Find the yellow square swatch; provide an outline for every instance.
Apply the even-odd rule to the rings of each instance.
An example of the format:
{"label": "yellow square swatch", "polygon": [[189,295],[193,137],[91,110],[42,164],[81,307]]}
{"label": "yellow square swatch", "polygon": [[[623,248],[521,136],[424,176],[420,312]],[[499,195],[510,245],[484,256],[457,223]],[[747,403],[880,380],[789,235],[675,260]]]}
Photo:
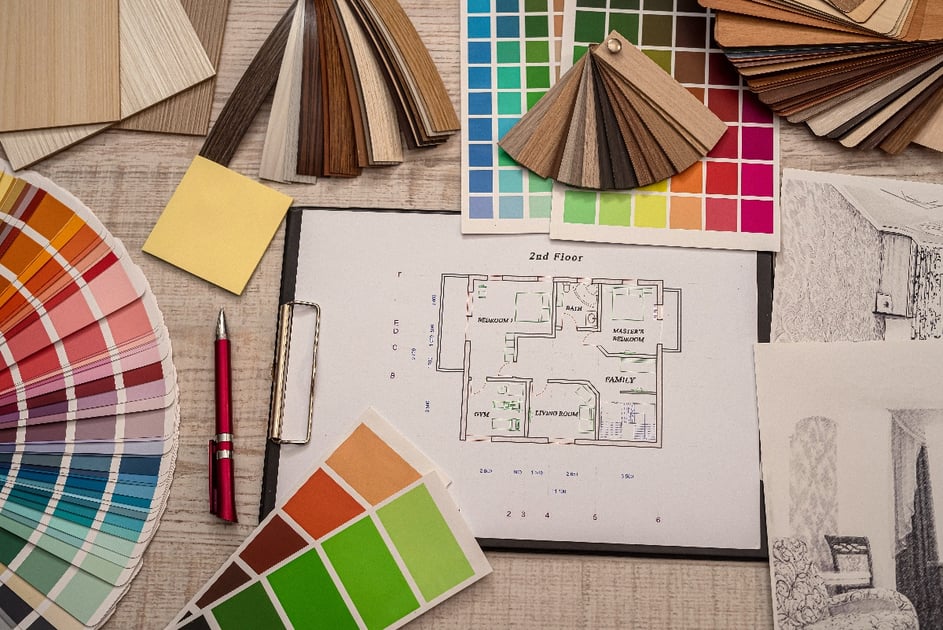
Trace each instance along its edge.
{"label": "yellow square swatch", "polygon": [[290,197],[204,158],[196,156],[191,164],[143,247],[146,252],[236,294],[241,294],[292,202]]}

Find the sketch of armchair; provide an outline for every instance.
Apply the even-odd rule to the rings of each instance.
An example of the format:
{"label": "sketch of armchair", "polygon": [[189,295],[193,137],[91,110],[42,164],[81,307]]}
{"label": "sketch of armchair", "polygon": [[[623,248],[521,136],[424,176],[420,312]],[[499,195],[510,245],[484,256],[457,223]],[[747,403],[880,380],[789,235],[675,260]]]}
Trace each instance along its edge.
{"label": "sketch of armchair", "polygon": [[832,596],[828,595],[824,581],[815,565],[809,560],[805,541],[794,538],[778,538],[772,542],[770,558],[773,573],[774,611],[778,627],[785,630],[839,630],[857,628],[899,630],[916,630],[918,626],[916,611],[910,601],[901,594],[891,589],[875,588],[859,589]]}

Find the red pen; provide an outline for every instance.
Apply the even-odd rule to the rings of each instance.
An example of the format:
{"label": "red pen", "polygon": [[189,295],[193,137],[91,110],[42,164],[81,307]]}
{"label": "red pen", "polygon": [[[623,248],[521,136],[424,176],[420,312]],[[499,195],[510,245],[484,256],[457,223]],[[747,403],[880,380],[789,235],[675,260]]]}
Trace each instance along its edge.
{"label": "red pen", "polygon": [[237,522],[235,507],[234,486],[233,437],[230,348],[224,312],[221,308],[218,318],[215,340],[215,367],[216,437],[209,441],[209,477],[210,513],[230,522]]}

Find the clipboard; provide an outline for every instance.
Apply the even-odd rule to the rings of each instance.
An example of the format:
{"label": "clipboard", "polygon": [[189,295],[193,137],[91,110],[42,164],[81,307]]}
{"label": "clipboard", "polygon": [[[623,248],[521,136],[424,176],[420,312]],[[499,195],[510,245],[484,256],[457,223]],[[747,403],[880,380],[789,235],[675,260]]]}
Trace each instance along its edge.
{"label": "clipboard", "polygon": [[[364,210],[327,210],[315,208],[291,208],[287,218],[277,329],[277,345],[273,362],[273,379],[269,438],[266,444],[259,518],[269,513],[277,503],[279,471],[284,461],[284,447],[296,453],[319,448],[318,423],[327,421],[316,410],[331,395],[324,382],[332,367],[321,351],[325,338],[335,332],[323,326],[327,306],[315,296],[302,295],[296,291],[299,265],[305,254],[317,246],[302,241],[302,220],[333,223],[351,220],[358,225],[367,217],[372,221],[411,217],[402,232],[409,233],[412,225],[438,224],[453,220],[454,213]],[[723,559],[764,560],[768,557],[763,509],[762,482],[758,480],[758,513],[751,516],[757,524],[758,544],[749,547],[706,545],[651,544],[644,542],[621,542],[569,539],[544,539],[513,535],[503,536],[477,535],[482,547],[494,549],[654,555],[674,555]],[[755,259],[756,307],[755,341],[768,342],[772,307],[772,253],[747,254]],[[288,367],[289,358],[303,355],[308,359],[301,371],[309,380],[300,382],[297,368],[290,377]],[[573,244],[549,242],[551,249],[589,251],[600,245]],[[575,440],[569,445],[539,445],[534,448],[568,448],[585,450],[596,446],[577,444]],[[294,412],[285,417],[285,397],[290,392],[295,405]],[[430,445],[423,448],[434,461],[447,461]],[[399,411],[380,405],[379,409],[395,422]],[[474,246],[487,249],[488,238],[474,237]],[[298,318],[307,319],[307,333],[299,333]],[[355,403],[363,407],[376,403],[367,397]],[[462,484],[461,478],[446,470],[456,484]],[[292,444],[312,440],[306,448]],[[600,452],[614,452],[613,447],[605,445]],[[446,342],[438,338],[439,354]],[[758,433],[752,437],[756,444],[758,460]],[[728,258],[732,255],[721,253],[718,258]],[[288,383],[293,375],[294,386]],[[447,374],[442,378],[454,378]]]}

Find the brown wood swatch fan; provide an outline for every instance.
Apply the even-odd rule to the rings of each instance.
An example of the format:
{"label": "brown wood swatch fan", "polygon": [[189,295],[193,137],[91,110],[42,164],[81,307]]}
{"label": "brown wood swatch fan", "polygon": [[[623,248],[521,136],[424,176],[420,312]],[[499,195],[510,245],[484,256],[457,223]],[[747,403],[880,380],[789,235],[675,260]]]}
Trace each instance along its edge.
{"label": "brown wood swatch fan", "polygon": [[635,188],[661,181],[684,170],[706,155],[726,131],[728,127],[699,100],[634,45],[613,30],[602,45],[593,46],[508,132],[498,143],[514,160],[543,177],[550,177],[568,185],[599,190]]}
{"label": "brown wood swatch fan", "polygon": [[432,58],[406,13],[396,0],[298,0],[285,46],[259,176],[276,181],[311,182],[322,176],[350,177],[359,175],[364,167],[401,163],[403,142],[410,148],[434,146],[447,140],[459,127],[458,117]]}
{"label": "brown wood swatch fan", "polygon": [[881,149],[890,154],[899,154],[912,143],[943,152],[943,4],[937,0],[827,0],[827,4],[814,0],[698,0],[700,5],[713,11],[715,40],[758,99],[778,115],[793,123],[804,123],[814,135],[831,139],[848,148]]}

